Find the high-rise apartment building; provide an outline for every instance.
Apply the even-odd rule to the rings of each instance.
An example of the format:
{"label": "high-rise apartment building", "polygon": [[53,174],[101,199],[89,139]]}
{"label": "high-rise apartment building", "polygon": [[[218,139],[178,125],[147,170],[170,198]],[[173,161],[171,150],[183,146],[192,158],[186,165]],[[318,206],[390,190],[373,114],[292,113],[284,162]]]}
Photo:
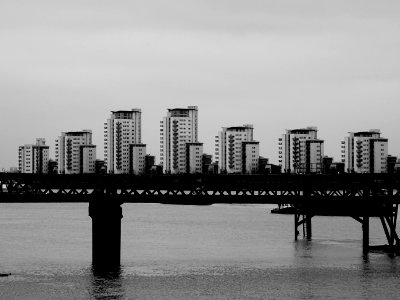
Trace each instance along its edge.
{"label": "high-rise apartment building", "polygon": [[19,165],[18,170],[22,173],[48,173],[49,150],[49,146],[45,145],[45,138],[36,138],[36,144],[28,144],[19,147]]}
{"label": "high-rise apartment building", "polygon": [[215,138],[216,145],[215,158],[218,163],[218,166],[221,173],[238,173],[249,174],[258,172],[259,152],[259,143],[253,140],[253,125],[244,125],[243,126],[231,127],[224,127]]}
{"label": "high-rise apartment building", "polygon": [[287,130],[286,131],[279,140],[279,162],[283,169],[283,172],[290,173],[323,173],[323,168],[324,146],[324,141],[317,138],[317,127],[307,127],[307,128]]}
{"label": "high-rise apartment building", "polygon": [[195,164],[196,157],[188,157],[187,143],[198,143],[198,110],[197,106],[190,106],[187,108],[182,108],[168,109],[167,115],[160,123],[160,163],[163,167],[164,172],[173,174],[182,173],[187,173],[189,165]]}
{"label": "high-rise apartment building", "polygon": [[388,139],[382,137],[379,129],[371,129],[370,131],[356,132],[350,132],[348,137],[342,142],[342,160],[345,165],[345,171],[349,173],[383,173],[387,172],[388,141]]}
{"label": "high-rise apartment building", "polygon": [[104,157],[108,173],[125,174],[132,172],[131,151],[130,145],[135,144],[141,144],[141,109],[133,109],[127,111],[123,110],[117,111],[112,111],[110,117],[105,124],[104,133]]}
{"label": "high-rise apartment building", "polygon": [[84,131],[64,132],[60,135],[56,141],[56,159],[58,167],[58,172],[61,174],[78,174],[95,173],[96,151],[96,146],[92,144],[92,130],[82,130]]}

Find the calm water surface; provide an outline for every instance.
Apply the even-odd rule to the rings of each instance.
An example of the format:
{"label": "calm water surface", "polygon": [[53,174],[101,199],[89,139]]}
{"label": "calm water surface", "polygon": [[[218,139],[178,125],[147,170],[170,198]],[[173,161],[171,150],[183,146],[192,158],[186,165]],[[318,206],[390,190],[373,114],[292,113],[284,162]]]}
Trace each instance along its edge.
{"label": "calm water surface", "polygon": [[[398,288],[400,280],[400,258],[378,253],[371,253],[367,256],[362,255],[362,231],[359,223],[348,217],[313,217],[313,240],[293,242],[293,216],[269,214],[272,205],[234,205],[184,206],[149,204],[124,204],[122,226],[122,264],[120,272],[109,274],[99,274],[91,269],[91,220],[88,216],[88,204],[0,204],[0,273],[11,273],[10,277],[0,277],[0,299],[311,299],[398,299]],[[371,244],[385,244],[384,235],[378,219],[371,220]]]}

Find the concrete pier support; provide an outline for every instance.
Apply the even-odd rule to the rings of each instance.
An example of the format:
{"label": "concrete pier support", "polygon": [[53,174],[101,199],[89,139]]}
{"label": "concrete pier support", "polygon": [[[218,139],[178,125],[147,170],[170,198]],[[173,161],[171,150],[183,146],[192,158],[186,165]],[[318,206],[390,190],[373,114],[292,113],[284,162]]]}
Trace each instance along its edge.
{"label": "concrete pier support", "polygon": [[369,249],[369,216],[364,216],[362,220],[363,239],[363,251],[364,253],[368,253]]}
{"label": "concrete pier support", "polygon": [[122,209],[119,202],[114,199],[108,199],[103,195],[99,195],[98,199],[94,199],[89,202],[89,215],[92,219],[92,262],[94,268],[111,270],[120,267],[121,247],[121,229]]}

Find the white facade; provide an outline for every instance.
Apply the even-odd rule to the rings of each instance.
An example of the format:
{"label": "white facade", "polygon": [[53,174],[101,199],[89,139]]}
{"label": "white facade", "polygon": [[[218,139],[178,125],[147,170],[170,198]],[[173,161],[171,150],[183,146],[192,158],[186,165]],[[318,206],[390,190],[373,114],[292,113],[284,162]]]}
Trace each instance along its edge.
{"label": "white facade", "polygon": [[345,164],[345,172],[352,173],[383,173],[387,172],[388,141],[387,139],[381,137],[380,130],[372,129],[369,131],[350,133],[342,143],[342,160]]}
{"label": "white facade", "polygon": [[321,140],[310,140],[306,141],[306,170],[301,173],[322,173],[323,171],[323,166],[324,146],[324,142]]}
{"label": "white facade", "polygon": [[80,173],[82,174],[95,173],[96,153],[96,146],[94,145],[84,145],[80,147],[81,156],[81,160],[80,169],[81,167]]}
{"label": "white facade", "polygon": [[186,146],[186,151],[187,165],[186,163],[187,168],[186,173],[194,174],[197,173],[202,173],[202,164],[203,148],[203,144],[201,143],[187,143]]}
{"label": "white facade", "polygon": [[253,142],[243,142],[242,145],[242,152],[243,156],[242,161],[243,166],[242,167],[242,173],[245,174],[255,174],[258,172],[259,168],[259,142],[251,141]]}
{"label": "white facade", "polygon": [[48,173],[49,150],[49,146],[45,146],[45,139],[41,138],[38,138],[35,145],[25,145],[19,147],[19,172],[24,173]]}
{"label": "white facade", "polygon": [[198,110],[197,106],[190,106],[187,108],[168,109],[167,117],[164,117],[160,124],[160,163],[163,167],[164,172],[174,174],[187,172],[187,158],[186,143],[198,143]]}
{"label": "white facade", "polygon": [[144,144],[131,144],[130,147],[130,174],[139,175],[141,175],[145,173],[145,165],[146,149],[146,145]]}
{"label": "white facade", "polygon": [[283,169],[283,172],[290,173],[317,173],[322,172],[322,165],[324,153],[323,141],[317,138],[317,127],[307,127],[307,128],[288,130],[282,136],[279,140],[279,162]]}
{"label": "white facade", "polygon": [[129,173],[131,168],[130,155],[130,144],[141,144],[141,109],[133,109],[129,111],[112,111],[111,115],[105,124],[104,133],[104,156],[107,169],[109,173],[122,174]]}
{"label": "white facade", "polygon": [[[230,127],[223,127],[218,136],[216,136],[216,143],[215,158],[218,163],[219,170],[223,173],[252,173],[253,168],[249,166],[247,162],[244,161],[246,148],[243,145],[248,142],[255,142],[253,139],[253,125],[242,125],[244,126]],[[257,155],[257,165],[259,156]]]}
{"label": "white facade", "polygon": [[92,143],[92,130],[82,130],[84,131],[68,132],[63,132],[56,141],[56,159],[58,167],[58,172],[61,174],[72,174],[93,173],[95,172],[96,150],[95,146]]}

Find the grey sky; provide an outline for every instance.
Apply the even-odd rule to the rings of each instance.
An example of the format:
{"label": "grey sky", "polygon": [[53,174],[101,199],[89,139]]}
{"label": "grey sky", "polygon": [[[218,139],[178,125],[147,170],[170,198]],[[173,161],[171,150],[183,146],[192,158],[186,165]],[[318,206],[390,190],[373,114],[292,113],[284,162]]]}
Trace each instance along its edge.
{"label": "grey sky", "polygon": [[17,149],[19,145],[34,142],[36,137],[44,137],[54,151],[54,140],[62,131],[92,129],[99,157],[103,157],[103,124],[111,110],[141,108],[143,112],[143,142],[148,144],[148,153],[159,155],[159,122],[169,108],[192,105],[199,105],[199,129],[200,141],[205,143],[205,151],[213,155],[214,137],[222,126],[255,124],[255,139],[260,141],[261,154],[277,163],[277,139],[285,129],[313,125],[319,127],[319,137],[325,140],[325,153],[340,160],[340,142],[348,131],[366,130],[372,128],[381,128],[383,136],[389,138],[389,154],[400,155],[400,143],[398,113],[400,106],[400,1],[297,1],[236,1],[232,0],[196,1],[70,1],[41,0],[29,1],[1,0],[0,5],[0,118],[1,135],[0,167],[17,166]]}

